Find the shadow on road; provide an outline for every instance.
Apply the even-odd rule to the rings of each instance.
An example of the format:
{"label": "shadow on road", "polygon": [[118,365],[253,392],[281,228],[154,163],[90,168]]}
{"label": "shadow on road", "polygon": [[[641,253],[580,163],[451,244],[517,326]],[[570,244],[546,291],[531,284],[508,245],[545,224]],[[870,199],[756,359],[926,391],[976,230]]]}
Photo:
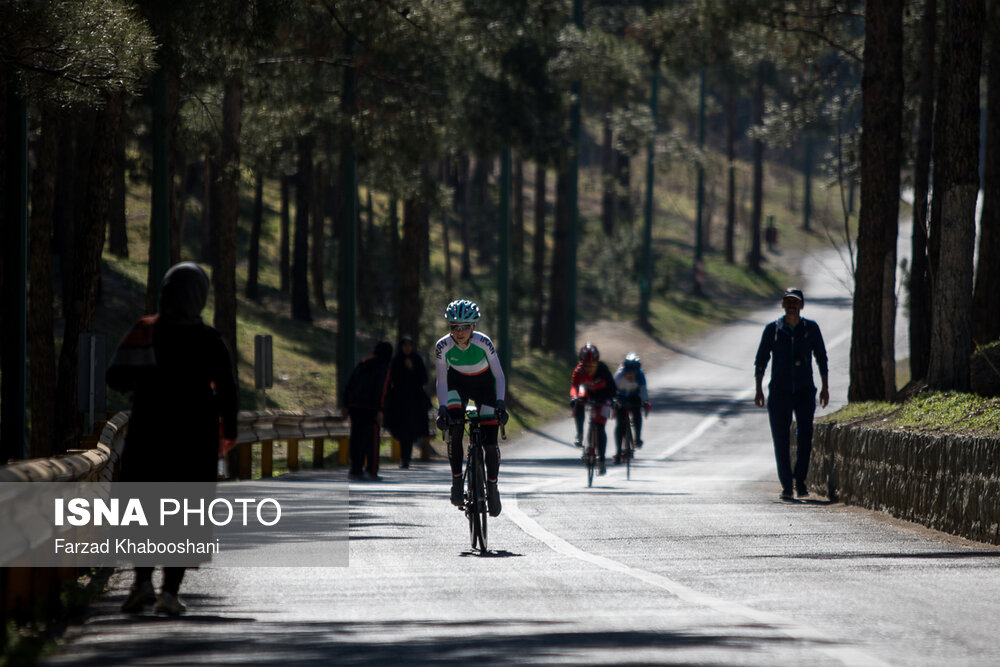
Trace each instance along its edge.
{"label": "shadow on road", "polygon": [[[230,664],[279,665],[466,665],[481,662],[495,666],[517,665],[556,661],[572,663],[574,656],[587,663],[604,651],[609,659],[624,652],[669,652],[661,656],[672,664],[689,664],[683,651],[732,649],[734,660],[747,657],[745,652],[761,648],[762,644],[787,645],[802,640],[773,633],[761,633],[760,628],[735,626],[726,633],[657,632],[629,630],[596,632],[562,629],[568,622],[533,619],[472,619],[454,622],[396,620],[377,622],[266,622],[256,619],[191,615],[175,618],[106,619],[107,635],[95,650],[60,656],[56,664],[101,667],[143,664],[204,664],[209,657]],[[133,634],[122,637],[113,633],[114,626],[135,623],[145,623],[151,630],[159,625],[159,632],[142,639]],[[208,630],[205,626],[218,623],[231,625],[226,634]]]}

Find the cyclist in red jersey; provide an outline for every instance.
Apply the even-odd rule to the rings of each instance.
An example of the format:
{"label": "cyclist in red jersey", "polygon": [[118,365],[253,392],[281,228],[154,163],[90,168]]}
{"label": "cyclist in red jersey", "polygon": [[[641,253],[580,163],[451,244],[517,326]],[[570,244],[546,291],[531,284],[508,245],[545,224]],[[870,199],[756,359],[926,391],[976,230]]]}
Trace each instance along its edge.
{"label": "cyclist in red jersey", "polygon": [[599,474],[605,474],[605,458],[607,439],[605,425],[611,413],[610,402],[617,392],[614,377],[606,364],[600,361],[600,355],[597,347],[588,341],[579,351],[579,362],[572,374],[570,392],[570,405],[573,410],[576,428],[575,446],[582,447],[583,424],[585,415],[585,402],[590,401],[604,404],[596,408],[594,421],[598,436]]}

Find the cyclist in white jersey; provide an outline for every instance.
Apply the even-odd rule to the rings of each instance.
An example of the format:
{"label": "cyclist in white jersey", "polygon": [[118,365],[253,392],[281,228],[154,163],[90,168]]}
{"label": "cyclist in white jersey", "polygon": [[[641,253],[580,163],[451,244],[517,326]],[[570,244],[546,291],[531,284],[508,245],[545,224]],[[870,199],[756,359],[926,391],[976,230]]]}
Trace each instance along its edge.
{"label": "cyclist in white jersey", "polygon": [[449,323],[450,332],[437,341],[435,348],[436,362],[436,387],[439,406],[438,427],[448,431],[448,453],[452,474],[451,501],[453,505],[463,506],[462,478],[464,419],[465,406],[471,401],[478,405],[480,416],[487,418],[481,422],[487,472],[487,502],[490,515],[500,515],[501,505],[497,484],[500,460],[498,441],[499,424],[506,424],[505,393],[506,381],[495,347],[489,337],[474,330],[481,314],[477,304],[468,300],[454,300],[446,307],[445,318]]}

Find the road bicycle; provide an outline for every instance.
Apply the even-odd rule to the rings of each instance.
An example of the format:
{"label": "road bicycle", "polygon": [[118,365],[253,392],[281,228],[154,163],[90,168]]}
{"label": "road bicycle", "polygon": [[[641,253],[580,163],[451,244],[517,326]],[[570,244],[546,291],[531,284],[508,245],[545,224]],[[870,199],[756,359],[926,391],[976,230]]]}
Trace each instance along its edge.
{"label": "road bicycle", "polygon": [[[624,427],[621,448],[621,459],[626,465],[626,472],[627,480],[630,480],[631,462],[634,457],[634,432],[635,427],[633,410],[629,409],[625,409],[626,423],[622,425]],[[620,409],[616,410],[619,419],[621,418],[622,412]]]}
{"label": "road bicycle", "polygon": [[[479,550],[482,555],[488,553],[488,525],[487,480],[485,462],[485,455],[481,425],[483,421],[494,419],[492,415],[488,417],[480,417],[478,406],[470,404],[465,407],[465,424],[467,424],[468,444],[463,482],[464,490],[464,502],[462,508],[469,522],[469,531],[471,547]],[[506,440],[505,427],[500,425],[500,436]]]}
{"label": "road bicycle", "polygon": [[583,457],[587,470],[588,487],[592,486],[595,470],[599,464],[598,452],[599,448],[599,435],[598,430],[595,426],[595,420],[597,413],[606,403],[601,402],[587,401],[585,404],[587,416],[586,417],[588,426]]}

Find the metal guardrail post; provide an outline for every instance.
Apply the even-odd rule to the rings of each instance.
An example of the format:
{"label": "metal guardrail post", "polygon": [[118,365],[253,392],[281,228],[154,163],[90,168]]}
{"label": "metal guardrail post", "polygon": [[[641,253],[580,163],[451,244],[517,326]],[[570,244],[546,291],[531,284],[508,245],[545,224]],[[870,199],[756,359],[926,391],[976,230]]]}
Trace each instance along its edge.
{"label": "metal guardrail post", "polygon": [[269,478],[273,477],[273,440],[268,439],[261,441],[261,478]]}
{"label": "metal guardrail post", "polygon": [[338,438],[338,463],[346,466],[349,462],[349,438],[344,436]]}
{"label": "metal guardrail post", "polygon": [[237,469],[237,479],[250,479],[252,476],[252,447],[251,443],[244,443],[239,446],[239,457]]}
{"label": "metal guardrail post", "polygon": [[299,454],[298,447],[298,439],[293,438],[289,438],[286,443],[286,447],[287,455],[286,453],[287,464],[289,471],[299,471],[299,462],[298,458]]}
{"label": "metal guardrail post", "polygon": [[313,467],[319,469],[324,468],[324,445],[325,441],[323,437],[313,439]]}

